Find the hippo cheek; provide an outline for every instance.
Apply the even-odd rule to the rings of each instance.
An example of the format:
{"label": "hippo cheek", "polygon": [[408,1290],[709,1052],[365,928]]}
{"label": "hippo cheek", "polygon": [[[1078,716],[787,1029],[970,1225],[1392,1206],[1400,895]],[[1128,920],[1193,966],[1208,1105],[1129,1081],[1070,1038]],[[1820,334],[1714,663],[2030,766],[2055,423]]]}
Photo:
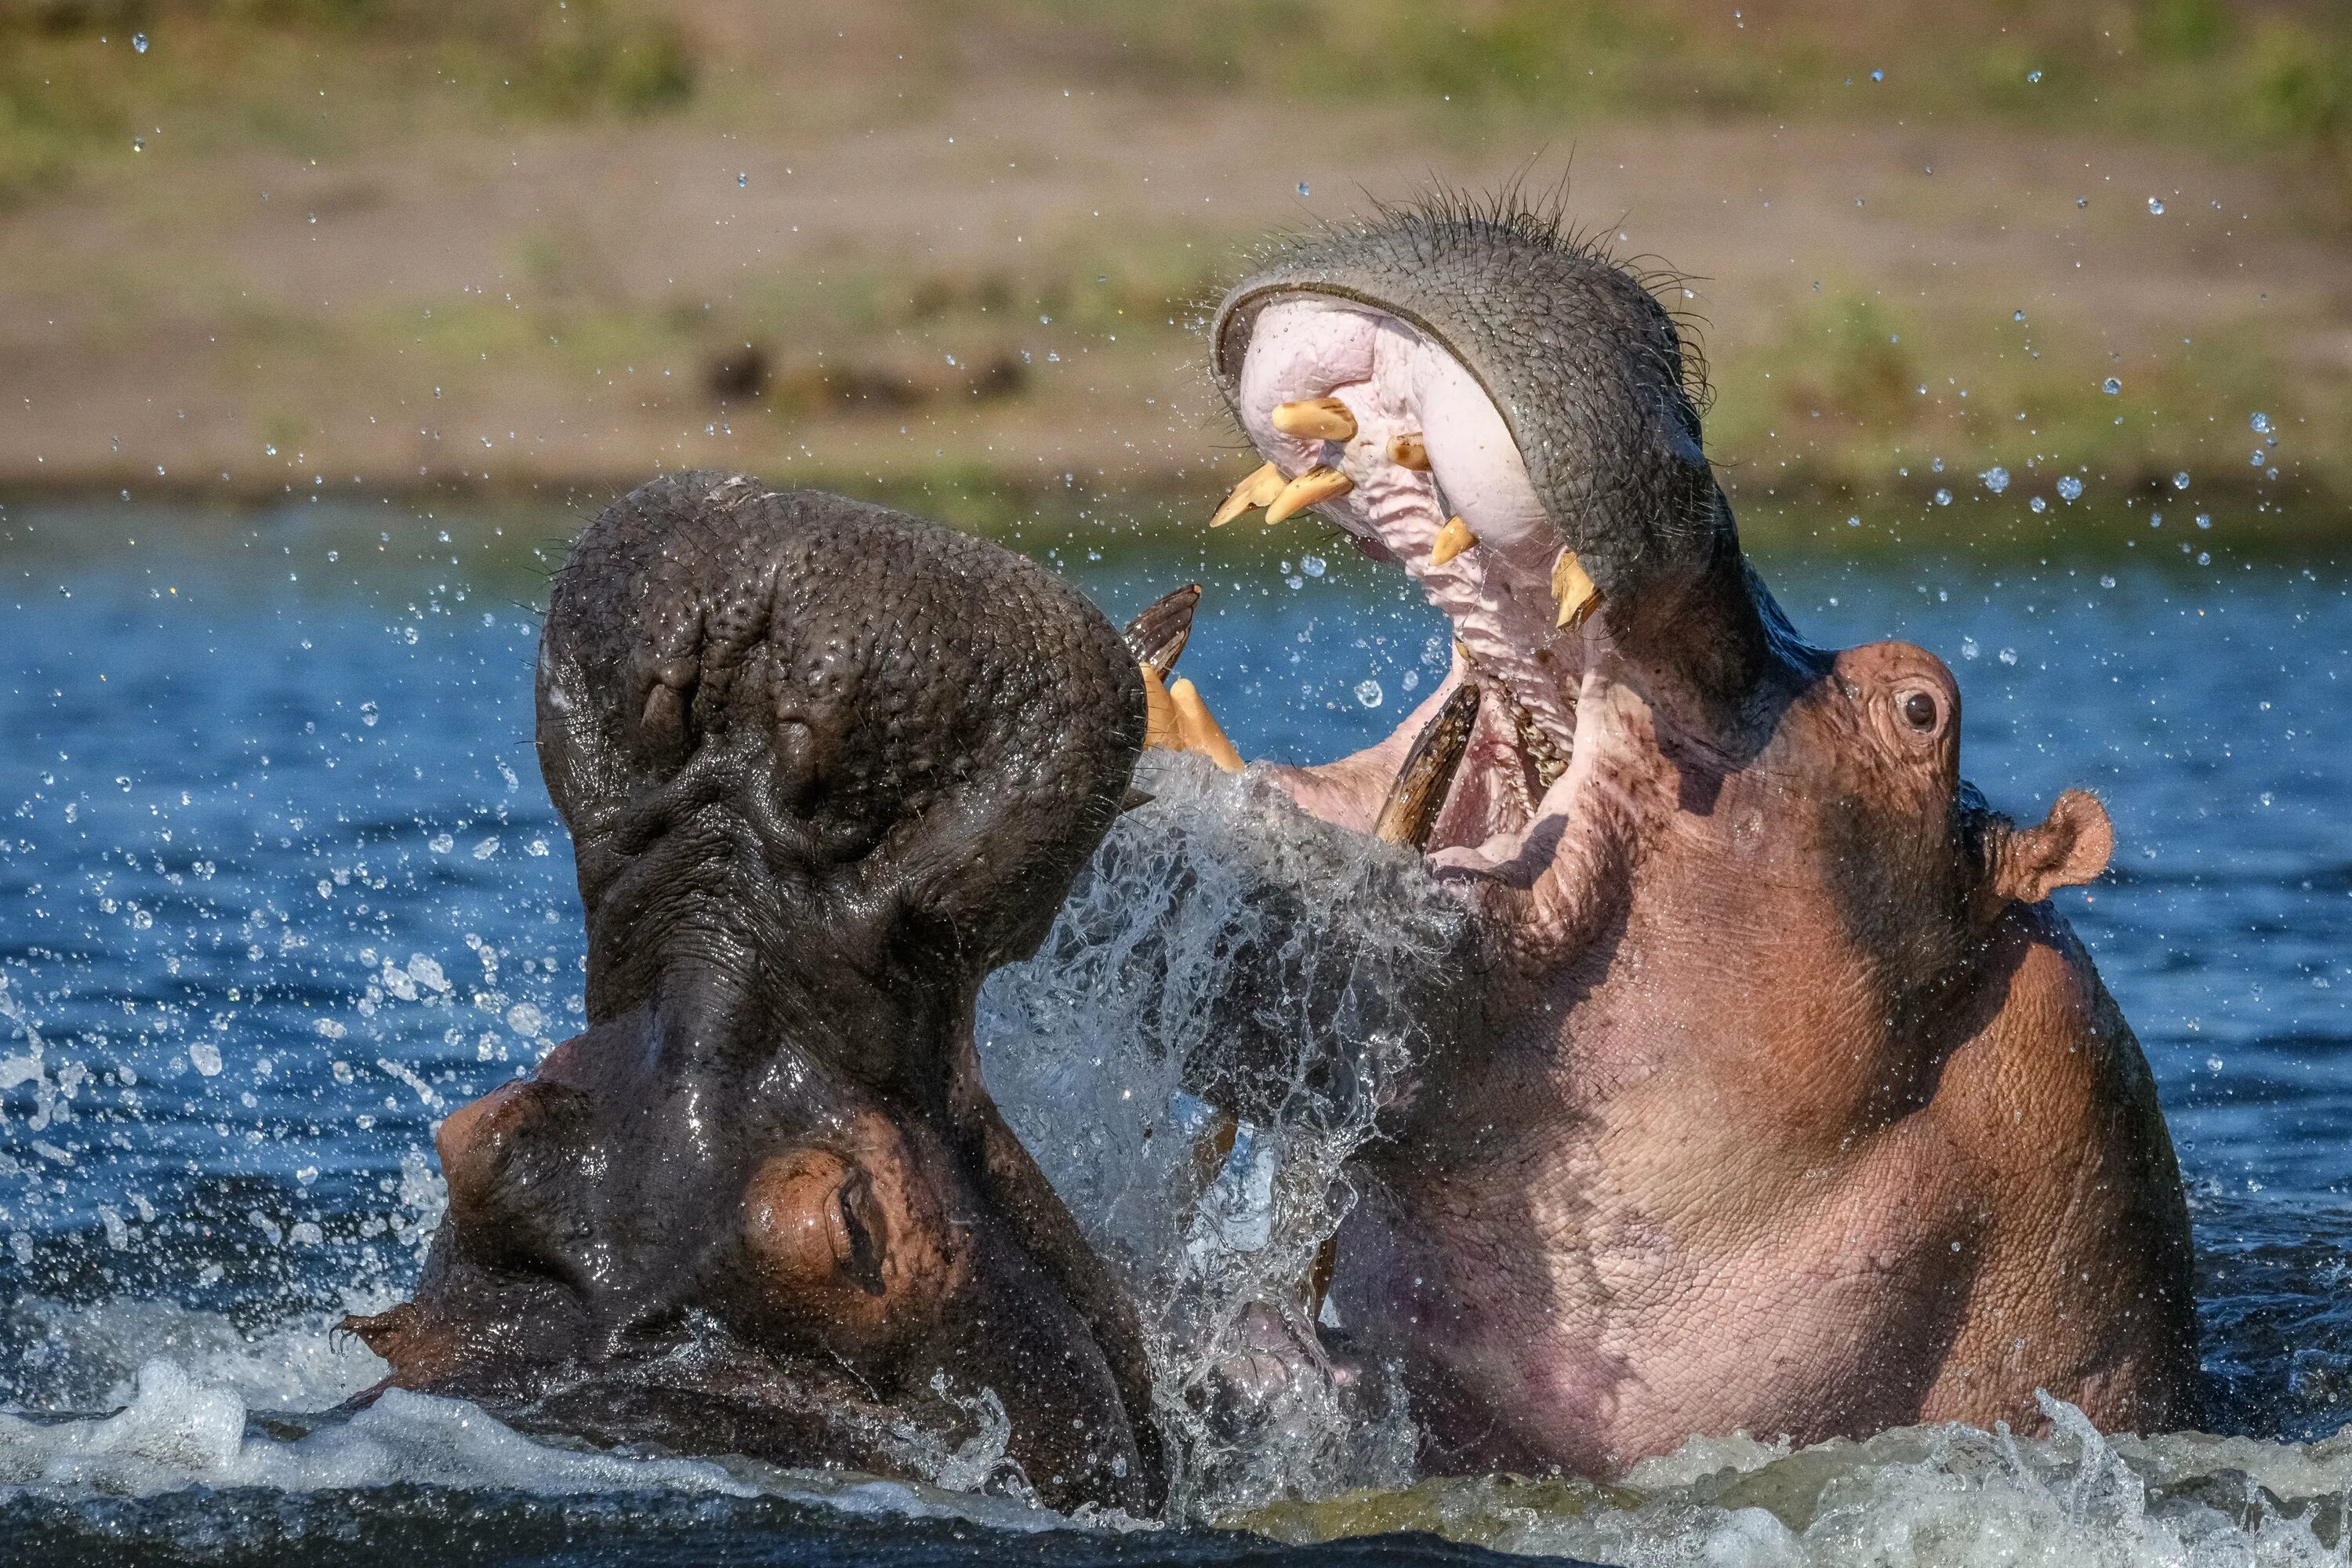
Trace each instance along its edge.
{"label": "hippo cheek", "polygon": [[541,1079],[510,1082],[451,1113],[435,1135],[448,1192],[447,1232],[457,1249],[471,1262],[502,1272],[544,1276],[580,1292],[598,1271],[586,1213],[593,1156],[593,1111],[585,1096],[565,1083]]}

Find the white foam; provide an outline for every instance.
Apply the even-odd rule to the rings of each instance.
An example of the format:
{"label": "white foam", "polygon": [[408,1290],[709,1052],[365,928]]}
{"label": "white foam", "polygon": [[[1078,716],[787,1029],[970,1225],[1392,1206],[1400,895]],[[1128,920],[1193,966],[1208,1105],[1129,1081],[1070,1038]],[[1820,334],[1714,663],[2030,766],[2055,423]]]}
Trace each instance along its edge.
{"label": "white foam", "polygon": [[2352,1490],[2352,1443],[2344,1435],[2307,1447],[2192,1434],[2149,1438],[2101,1436],[2078,1409],[2043,1395],[2052,1435],[2037,1440],[1958,1426],[1898,1429],[1860,1443],[1841,1441],[1796,1449],[1744,1439],[1695,1439],[1676,1454],[1646,1463],[1616,1486],[1482,1478],[1427,1483],[1408,1492],[1263,1521],[1285,1538],[1302,1542],[1361,1527],[1418,1527],[1520,1554],[1561,1554],[1635,1568],[1700,1563],[1740,1568],[1982,1568],[2032,1564],[2082,1568],[2154,1564],[2211,1568],[2345,1563],[2336,1507]]}
{"label": "white foam", "polygon": [[548,1495],[581,1495],[657,1491],[746,1499],[766,1497],[820,1504],[865,1517],[948,1518],[1022,1532],[1086,1524],[1134,1529],[1125,1516],[1084,1514],[1075,1521],[1015,1498],[982,1495],[847,1473],[786,1469],[740,1459],[691,1459],[586,1450],[537,1441],[509,1427],[470,1403],[393,1389],[349,1417],[329,1416],[302,1436],[280,1437],[258,1428],[236,1388],[195,1375],[178,1361],[158,1356],[139,1366],[126,1405],[107,1415],[46,1421],[0,1414],[0,1495],[24,1489],[49,1496],[142,1498],[193,1488],[262,1488],[294,1493],[414,1485]]}
{"label": "white foam", "polygon": [[130,1404],[110,1415],[42,1423],[0,1415],[0,1484],[54,1492],[142,1497],[193,1486],[270,1488],[299,1491],[411,1483],[564,1493],[660,1488],[751,1496],[753,1489],[711,1462],[572,1452],[531,1442],[467,1404],[392,1389],[368,1408],[289,1442],[249,1429],[246,1401],[227,1384],[199,1380],[176,1361],[157,1357],[140,1366]]}

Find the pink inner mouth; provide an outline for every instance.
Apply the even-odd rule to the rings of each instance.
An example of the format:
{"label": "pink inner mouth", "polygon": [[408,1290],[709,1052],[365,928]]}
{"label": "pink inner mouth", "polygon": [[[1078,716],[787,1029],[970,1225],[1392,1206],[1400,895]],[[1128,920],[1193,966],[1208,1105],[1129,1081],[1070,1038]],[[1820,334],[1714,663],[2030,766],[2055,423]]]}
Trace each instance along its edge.
{"label": "pink inner mouth", "polygon": [[[1322,466],[1346,474],[1353,488],[1313,509],[1399,563],[1453,626],[1458,664],[1486,692],[1480,720],[1428,850],[1476,845],[1492,858],[1508,847],[1497,838],[1521,832],[1574,752],[1578,683],[1588,662],[1588,638],[1605,636],[1598,614],[1580,627],[1559,628],[1551,578],[1562,540],[1538,499],[1510,428],[1476,377],[1441,343],[1405,320],[1357,301],[1292,293],[1264,305],[1252,321],[1235,400],[1250,440],[1290,479]],[[1286,436],[1274,423],[1279,405],[1328,397],[1344,404],[1357,428],[1345,441]],[[1461,518],[1478,542],[1442,564],[1433,564],[1432,548],[1452,517]],[[1417,436],[1428,453],[1425,471],[1394,460],[1391,442]],[[1425,713],[1406,721],[1416,731]]]}

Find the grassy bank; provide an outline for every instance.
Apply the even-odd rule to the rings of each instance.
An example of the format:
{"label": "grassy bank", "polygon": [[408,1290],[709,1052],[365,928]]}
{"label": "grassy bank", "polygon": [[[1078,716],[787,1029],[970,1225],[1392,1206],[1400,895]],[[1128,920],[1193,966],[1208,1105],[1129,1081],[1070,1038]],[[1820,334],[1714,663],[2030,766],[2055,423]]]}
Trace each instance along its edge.
{"label": "grassy bank", "polygon": [[1742,496],[1837,505],[2065,469],[2135,492],[2170,482],[2255,489],[2320,534],[2342,528],[2352,462],[2352,11],[2319,1],[2024,4],[1406,4],[1402,0],[899,0],[775,8],[723,1],[0,0],[0,489],[268,501],[340,486],[400,497],[602,490],[660,468],[710,463],[900,495],[1186,494],[1223,470],[1232,437],[1201,374],[1196,321],[1262,235],[1411,193],[1432,173],[1475,185],[1574,164],[1573,216],[1696,276],[1674,290],[1712,365],[1711,448]]}

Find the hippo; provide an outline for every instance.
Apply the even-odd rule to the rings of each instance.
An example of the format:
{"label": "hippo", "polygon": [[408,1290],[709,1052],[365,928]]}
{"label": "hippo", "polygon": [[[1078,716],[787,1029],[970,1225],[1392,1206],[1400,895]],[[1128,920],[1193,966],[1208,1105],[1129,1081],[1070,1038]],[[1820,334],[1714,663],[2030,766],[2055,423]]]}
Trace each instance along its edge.
{"label": "hippo", "polygon": [[[1452,626],[1452,672],[1386,742],[1318,766],[1254,765],[1316,818],[1415,847],[1472,927],[1427,1047],[1356,1163],[1362,1194],[1328,1258],[1328,1309],[1360,1352],[1402,1368],[1433,1469],[1613,1474],[1702,1434],[1821,1440],[1937,1420],[2042,1429],[2042,1389],[2112,1429],[2190,1426],[2201,1405],[2188,1217],[2174,1152],[2136,1037],[2050,896],[2104,870],[2114,832],[2094,796],[2069,790],[2030,827],[1997,812],[1959,774],[1961,693],[1941,660],[1906,642],[1826,651],[1805,642],[1749,564],[1702,440],[1703,376],[1674,319],[1630,269],[1519,203],[1442,198],[1276,244],[1215,309],[1208,336],[1213,379],[1259,459],[1211,521],[1317,512],[1374,559],[1398,564]],[[1196,689],[1146,670],[1155,742],[1242,764]]]}
{"label": "hippo", "polygon": [[1139,666],[1103,616],[1050,572],[1007,550],[870,505],[704,472],[656,479],[594,518],[555,581],[537,669],[537,745],[549,792],[572,834],[587,926],[586,1027],[523,1076],[451,1113],[436,1134],[448,1205],[410,1302],[345,1323],[392,1366],[385,1384],[475,1400],[524,1428],[977,1485],[999,1480],[1062,1510],[1089,1503],[1148,1514],[1164,1489],[1138,1316],[1000,1114],[982,1080],[972,1032],[977,988],[992,968],[1031,952],[1125,800],[1148,721]]}

